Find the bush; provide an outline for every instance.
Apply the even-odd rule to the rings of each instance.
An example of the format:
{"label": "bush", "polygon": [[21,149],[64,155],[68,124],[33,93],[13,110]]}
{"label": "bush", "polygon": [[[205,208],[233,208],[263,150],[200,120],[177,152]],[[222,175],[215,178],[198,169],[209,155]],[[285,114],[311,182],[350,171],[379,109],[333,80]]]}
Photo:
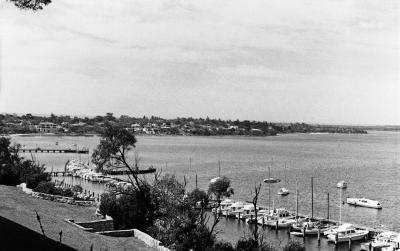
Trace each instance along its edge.
{"label": "bush", "polygon": [[19,176],[12,167],[11,165],[7,164],[1,164],[0,167],[0,184],[12,186],[16,186],[16,185],[20,184],[20,180]]}
{"label": "bush", "polygon": [[36,192],[44,193],[49,194],[54,194],[55,190],[56,190],[55,185],[53,182],[43,181],[39,183],[33,190]]}
{"label": "bush", "polygon": [[27,187],[33,189],[37,187],[41,181],[50,181],[50,175],[44,172],[45,170],[44,166],[40,166],[33,162],[28,160],[23,160],[23,158],[18,156],[19,145],[15,145],[11,146],[11,142],[10,138],[0,137],[0,184],[9,185],[14,186],[23,182],[27,183]]}
{"label": "bush", "polygon": [[52,182],[46,181],[41,181],[38,185],[34,190],[36,192],[45,193],[47,194],[58,195],[66,197],[73,197],[74,193],[73,193],[72,189],[69,188],[65,189],[57,187],[54,186],[56,185]]}
{"label": "bush", "polygon": [[272,246],[270,244],[261,242],[262,243],[258,243],[251,237],[247,237],[249,238],[242,238],[237,242],[236,246],[236,250],[239,251],[276,251],[276,249]]}
{"label": "bush", "polygon": [[235,251],[235,250],[231,244],[227,242],[219,241],[215,243],[213,248],[210,250],[215,251]]}
{"label": "bush", "polygon": [[72,187],[72,191],[74,194],[78,193],[82,193],[83,189],[80,185],[75,185]]}
{"label": "bush", "polygon": [[290,240],[286,246],[284,247],[283,251],[304,251],[305,249],[304,245],[302,243],[298,241]]}
{"label": "bush", "polygon": [[250,238],[243,238],[239,239],[236,245],[236,250],[239,251],[254,251],[258,250],[258,244],[254,239]]}

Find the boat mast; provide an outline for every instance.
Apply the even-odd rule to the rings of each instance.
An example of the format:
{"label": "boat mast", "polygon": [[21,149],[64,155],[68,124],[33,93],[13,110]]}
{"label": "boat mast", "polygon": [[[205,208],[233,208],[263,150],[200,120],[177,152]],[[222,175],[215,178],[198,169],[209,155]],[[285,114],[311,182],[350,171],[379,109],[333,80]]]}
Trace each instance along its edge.
{"label": "boat mast", "polygon": [[221,172],[220,160],[218,160],[218,177],[221,177],[220,171]]}
{"label": "boat mast", "polygon": [[[270,189],[270,185],[271,187],[270,182],[269,182],[268,182],[269,191],[268,196],[268,207],[269,211],[268,209],[268,214],[270,214],[270,193],[271,195]],[[270,173],[270,166],[268,166],[269,174],[269,181],[270,181],[271,176]]]}
{"label": "boat mast", "polygon": [[313,219],[313,205],[314,207],[313,198],[313,177],[311,177],[311,219]]}
{"label": "boat mast", "polygon": [[340,210],[339,215],[339,225],[341,224],[342,220],[342,189],[339,189],[339,201],[340,199],[339,204],[340,202],[339,207]]}
{"label": "boat mast", "polygon": [[296,219],[298,223],[298,181],[296,181]]}
{"label": "boat mast", "polygon": [[329,222],[330,218],[330,212],[329,209],[330,211],[329,204],[329,191],[327,194],[327,219]]}

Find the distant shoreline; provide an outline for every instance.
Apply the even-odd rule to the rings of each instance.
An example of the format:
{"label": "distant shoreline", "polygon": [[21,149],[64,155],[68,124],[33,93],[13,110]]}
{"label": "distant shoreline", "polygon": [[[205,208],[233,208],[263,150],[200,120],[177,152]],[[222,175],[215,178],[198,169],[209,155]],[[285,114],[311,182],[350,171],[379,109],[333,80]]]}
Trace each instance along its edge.
{"label": "distant shoreline", "polygon": [[[192,135],[186,134],[188,135],[170,134],[135,134],[135,136],[140,137],[198,137],[227,137],[248,138],[262,138],[279,136],[288,135],[308,135],[306,134],[313,135],[352,135],[369,134],[369,132],[389,132],[400,133],[400,131],[390,131],[384,130],[386,131],[376,130],[369,130],[365,133],[352,133],[330,132],[305,132],[283,133],[278,133],[275,135],[217,135]],[[92,137],[99,136],[99,134],[54,134],[48,133],[46,134],[31,133],[27,134],[10,134],[0,135],[0,136],[19,137],[36,137],[40,136],[45,137]]]}

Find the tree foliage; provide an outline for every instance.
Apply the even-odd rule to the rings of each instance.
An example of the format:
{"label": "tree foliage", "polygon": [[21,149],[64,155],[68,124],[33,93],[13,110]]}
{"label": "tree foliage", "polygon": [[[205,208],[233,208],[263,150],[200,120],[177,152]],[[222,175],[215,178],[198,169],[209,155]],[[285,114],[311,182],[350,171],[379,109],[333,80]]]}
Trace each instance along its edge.
{"label": "tree foliage", "polygon": [[137,140],[134,134],[133,134],[117,124],[107,123],[103,131],[100,136],[101,136],[100,144],[98,146],[94,151],[92,155],[92,161],[97,167],[98,171],[102,171],[105,165],[109,166],[113,166],[115,162],[122,165],[126,167],[130,170],[133,170],[132,166],[128,163],[128,154],[136,145]]}
{"label": "tree foliage", "polygon": [[220,200],[224,197],[229,197],[234,194],[234,192],[233,188],[230,187],[230,179],[225,176],[217,178],[214,182],[212,182],[209,184],[208,193],[211,195],[215,196],[216,200]]}
{"label": "tree foliage", "polygon": [[18,8],[25,9],[29,9],[34,10],[34,11],[43,9],[43,6],[47,5],[51,3],[51,0],[8,0],[14,3]]}
{"label": "tree foliage", "polygon": [[34,188],[42,181],[50,181],[50,175],[44,172],[45,168],[30,160],[25,160],[18,154],[20,146],[17,144],[11,145],[11,140],[7,137],[0,137],[0,184],[10,185],[14,186],[23,182],[26,183],[28,188]]}

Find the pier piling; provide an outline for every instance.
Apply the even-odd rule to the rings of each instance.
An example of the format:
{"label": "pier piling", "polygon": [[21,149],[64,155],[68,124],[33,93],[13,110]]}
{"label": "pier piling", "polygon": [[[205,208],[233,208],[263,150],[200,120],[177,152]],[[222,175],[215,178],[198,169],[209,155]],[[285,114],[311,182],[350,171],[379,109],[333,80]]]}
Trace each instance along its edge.
{"label": "pier piling", "polygon": [[277,234],[278,230],[279,221],[277,219],[276,224],[275,228],[276,226],[276,232]]}
{"label": "pier piling", "polygon": [[351,238],[349,238],[348,246],[348,250],[351,251]]}

